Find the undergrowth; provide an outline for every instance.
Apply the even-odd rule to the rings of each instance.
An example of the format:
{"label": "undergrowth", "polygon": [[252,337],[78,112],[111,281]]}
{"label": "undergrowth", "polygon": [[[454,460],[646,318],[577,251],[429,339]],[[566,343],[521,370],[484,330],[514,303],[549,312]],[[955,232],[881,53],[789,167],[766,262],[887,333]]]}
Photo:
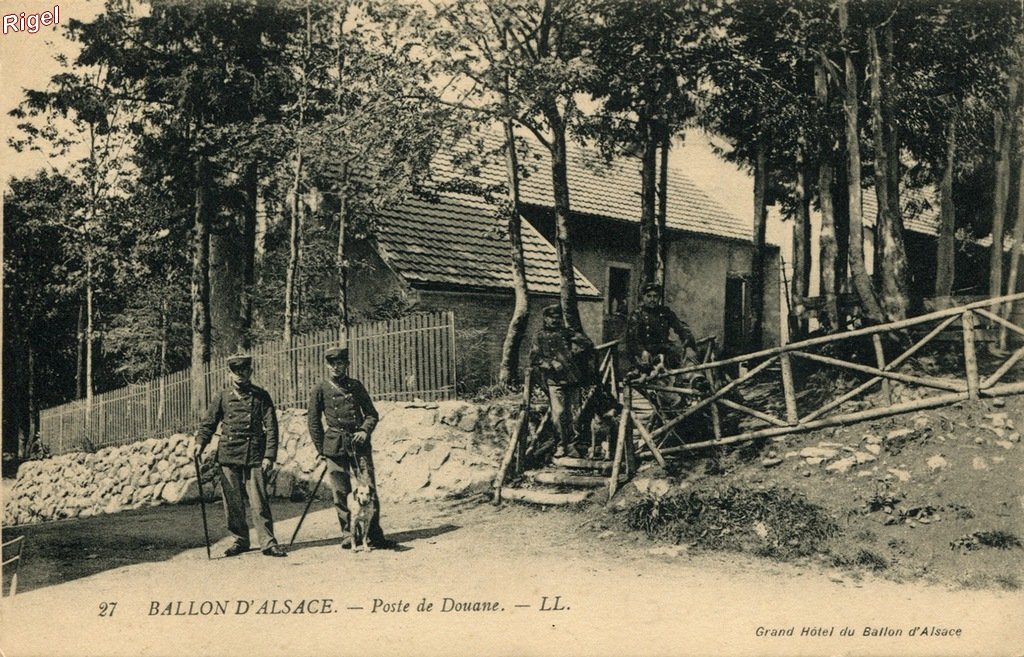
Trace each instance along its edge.
{"label": "undergrowth", "polygon": [[688,544],[695,548],[735,550],[785,560],[827,551],[826,543],[840,532],[839,527],[822,508],[807,501],[803,495],[785,488],[744,489],[732,486],[681,491],[662,496],[644,495],[626,509],[626,522],[630,528],[643,531],[652,537]]}

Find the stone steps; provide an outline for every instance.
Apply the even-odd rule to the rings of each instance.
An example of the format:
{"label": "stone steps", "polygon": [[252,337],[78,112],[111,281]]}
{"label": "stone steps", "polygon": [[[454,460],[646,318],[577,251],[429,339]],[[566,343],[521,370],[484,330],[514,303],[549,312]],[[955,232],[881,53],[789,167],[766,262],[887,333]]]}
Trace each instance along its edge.
{"label": "stone steps", "polygon": [[[611,460],[563,457],[553,459],[549,466],[524,473],[523,487],[502,487],[502,498],[506,500],[550,506],[561,506],[577,504],[585,500],[596,491],[608,486],[612,464]],[[620,476],[620,482],[625,482],[625,476]]]}
{"label": "stone steps", "polygon": [[598,474],[588,474],[578,473],[561,469],[544,469],[525,473],[527,478],[535,483],[549,485],[580,488],[596,488],[608,485],[609,477]]}
{"label": "stone steps", "polygon": [[577,504],[583,502],[589,495],[590,490],[576,490],[569,492],[559,492],[543,488],[502,488],[502,499],[507,500],[549,506],[561,506]]}

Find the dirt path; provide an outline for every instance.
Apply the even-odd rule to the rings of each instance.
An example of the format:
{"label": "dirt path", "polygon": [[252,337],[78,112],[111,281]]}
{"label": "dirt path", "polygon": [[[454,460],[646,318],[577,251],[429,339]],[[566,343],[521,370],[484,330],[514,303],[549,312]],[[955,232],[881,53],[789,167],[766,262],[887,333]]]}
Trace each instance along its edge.
{"label": "dirt path", "polygon": [[[338,654],[520,655],[747,654],[808,655],[1020,655],[1024,649],[1024,632],[1018,619],[1024,596],[1018,592],[956,591],[870,579],[857,582],[837,571],[782,565],[737,556],[676,554],[638,538],[589,526],[591,517],[559,511],[541,512],[517,507],[406,505],[386,510],[386,527],[400,543],[399,549],[357,554],[340,551],[333,539],[336,524],[329,509],[310,514],[288,559],[268,559],[255,552],[233,559],[207,561],[203,550],[189,550],[166,562],[134,565],[21,595],[3,612],[2,647],[5,657],[36,655],[287,655]],[[910,637],[910,629],[924,625],[961,629],[959,637]],[[445,611],[445,598],[460,604],[495,603],[496,611]],[[803,627],[834,627],[832,637],[799,637]],[[757,637],[758,628],[793,629],[794,637]],[[863,636],[865,627],[902,631],[897,637]],[[295,519],[279,523],[278,536],[290,537]],[[284,610],[286,599],[292,611],[305,599],[304,613],[266,613]],[[112,616],[99,616],[102,604],[117,602]],[[423,598],[434,605],[431,611],[416,611]],[[839,637],[843,627],[850,627],[857,636]],[[225,609],[225,614],[200,615],[205,610]],[[320,613],[329,598],[330,612]]]}

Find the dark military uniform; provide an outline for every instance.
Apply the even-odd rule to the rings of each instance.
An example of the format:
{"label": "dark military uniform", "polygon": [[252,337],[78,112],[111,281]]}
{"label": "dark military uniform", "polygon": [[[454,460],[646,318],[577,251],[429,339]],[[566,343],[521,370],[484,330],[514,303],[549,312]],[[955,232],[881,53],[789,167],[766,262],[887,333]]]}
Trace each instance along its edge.
{"label": "dark military uniform", "polygon": [[277,544],[273,531],[273,523],[264,474],[260,466],[265,458],[275,463],[278,449],[278,426],[274,406],[268,391],[251,384],[242,388],[231,387],[216,394],[197,432],[196,439],[200,449],[208,444],[218,425],[222,424],[222,433],[215,456],[220,467],[223,499],[229,530],[239,548],[249,549],[249,529],[246,521],[244,496],[248,498],[252,519],[261,548],[265,550]]}
{"label": "dark military uniform", "polygon": [[[669,340],[669,330],[674,331],[681,341],[683,348],[694,345],[695,341],[692,333],[687,325],[679,319],[673,311],[663,304],[652,308],[641,306],[631,314],[627,324],[625,340],[627,353],[633,365],[643,367],[651,366],[655,358],[662,354],[665,358],[666,367],[678,367],[682,360],[682,354]],[[643,352],[650,354],[648,362],[644,362]]]}
{"label": "dark military uniform", "polygon": [[[531,353],[531,367],[545,386],[549,397],[550,416],[562,448],[568,455],[579,455],[587,449],[586,437],[574,421],[579,410],[581,387],[593,384],[596,362],[596,356],[593,343],[587,336],[559,324],[553,327],[542,327],[536,335]],[[561,317],[560,309],[555,305],[544,309],[544,315],[550,318]]]}
{"label": "dark military uniform", "polygon": [[[315,385],[310,392],[308,408],[308,422],[309,432],[318,452],[325,457],[329,484],[332,490],[334,503],[341,528],[343,545],[350,544],[353,538],[347,499],[352,489],[352,477],[367,483],[376,491],[376,485],[370,436],[380,418],[362,382],[347,376],[340,381],[330,378]],[[371,544],[379,545],[384,542],[384,535],[380,525],[380,508],[378,496],[374,494],[375,506],[368,539]],[[365,431],[368,437],[360,444],[353,440],[353,433]],[[326,419],[326,432],[321,418]]]}

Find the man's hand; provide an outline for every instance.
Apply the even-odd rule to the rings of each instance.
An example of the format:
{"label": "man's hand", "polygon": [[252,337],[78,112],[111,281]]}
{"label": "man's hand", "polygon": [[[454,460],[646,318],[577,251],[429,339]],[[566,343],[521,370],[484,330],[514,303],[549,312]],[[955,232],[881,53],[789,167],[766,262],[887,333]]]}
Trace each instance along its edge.
{"label": "man's hand", "polygon": [[194,460],[201,460],[201,457],[204,450],[204,446],[197,444],[194,449]]}
{"label": "man's hand", "polygon": [[352,441],[353,445],[359,447],[365,444],[368,438],[367,432],[362,430],[352,433]]}
{"label": "man's hand", "polygon": [[265,475],[270,473],[272,469],[274,464],[272,460],[268,458],[263,458],[261,466],[262,471]]}

